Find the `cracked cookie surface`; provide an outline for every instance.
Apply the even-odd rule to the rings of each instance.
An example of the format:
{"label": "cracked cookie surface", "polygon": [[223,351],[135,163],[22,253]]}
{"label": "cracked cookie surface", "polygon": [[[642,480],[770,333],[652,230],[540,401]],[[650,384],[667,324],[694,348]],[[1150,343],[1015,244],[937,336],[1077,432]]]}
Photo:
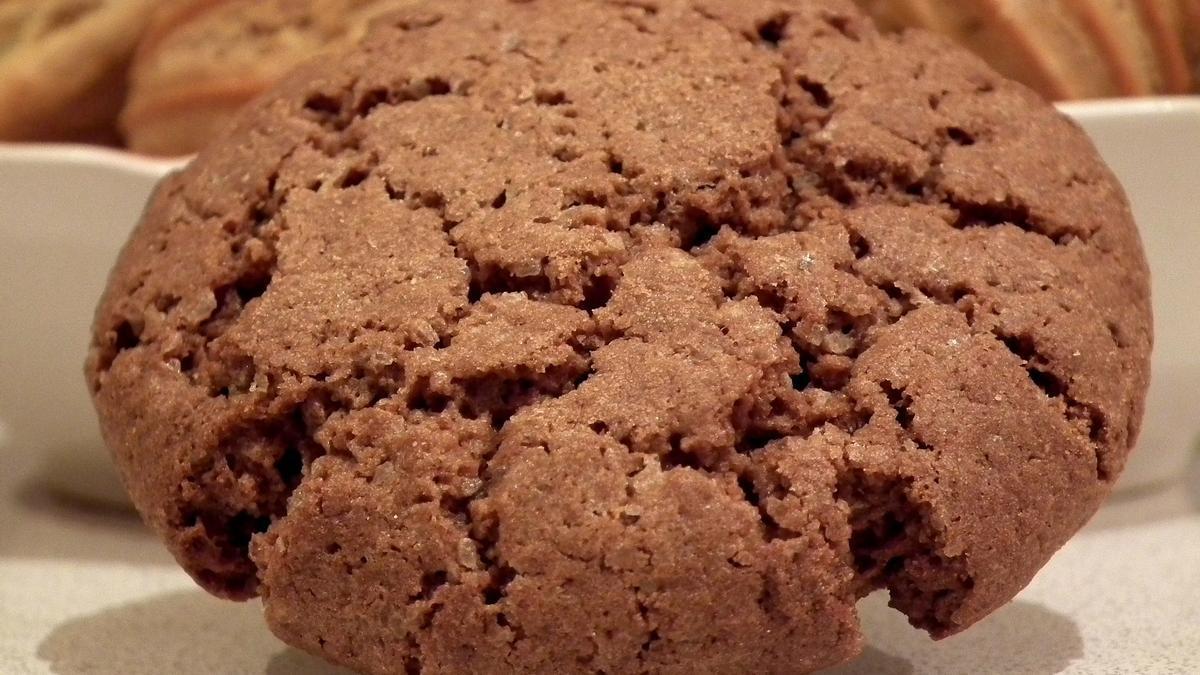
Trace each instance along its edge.
{"label": "cracked cookie surface", "polygon": [[247,110],[227,136],[162,184],[121,257],[98,311],[88,375],[105,434],[140,511],[204,588],[232,599],[262,595],[271,628],[287,642],[365,672],[798,672],[843,662],[862,648],[853,604],[873,589],[888,588],[894,606],[937,637],[956,633],[1009,600],[1096,509],[1120,471],[1141,419],[1151,339],[1147,269],[1125,197],[1080,130],[1034,96],[948,44],[922,34],[880,37],[849,3],[835,0],[534,0],[417,4],[386,18],[354,53],[298,72]]}

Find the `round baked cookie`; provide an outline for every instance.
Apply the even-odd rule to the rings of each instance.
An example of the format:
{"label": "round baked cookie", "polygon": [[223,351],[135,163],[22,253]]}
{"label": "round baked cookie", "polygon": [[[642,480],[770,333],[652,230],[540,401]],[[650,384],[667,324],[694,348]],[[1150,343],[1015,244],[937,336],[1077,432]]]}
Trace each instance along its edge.
{"label": "round baked cookie", "polygon": [[1119,474],[1140,426],[1151,341],[1148,272],[1124,194],[1081,130],[1041,100],[946,41],[920,33],[882,37],[848,0],[440,0],[388,15],[352,55],[297,72],[245,111],[227,135],[162,184],[120,258],[98,311],[87,374],[106,437],[137,507],[202,587],[227,598],[262,597],[269,626],[286,642],[367,673],[801,672],[846,661],[862,649],[855,601],[885,587],[895,607],[937,638],[961,631],[1011,599],[1095,510]]}
{"label": "round baked cookie", "polygon": [[1186,53],[1193,70],[1195,81],[1200,83],[1200,0],[1180,0],[1183,5],[1181,21],[1179,27],[1183,36],[1183,41]]}

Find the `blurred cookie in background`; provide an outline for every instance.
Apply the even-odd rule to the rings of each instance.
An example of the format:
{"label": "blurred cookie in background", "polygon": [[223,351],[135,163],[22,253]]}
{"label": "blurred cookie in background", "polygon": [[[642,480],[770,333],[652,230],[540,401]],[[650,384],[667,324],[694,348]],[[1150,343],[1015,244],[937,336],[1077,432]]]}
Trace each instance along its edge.
{"label": "blurred cookie in background", "polygon": [[1171,15],[1183,11],[1180,0],[1068,0],[1068,6],[1081,18],[1088,31],[1103,52],[1121,94],[1141,96],[1161,94],[1185,93],[1192,88],[1192,80],[1179,31],[1171,29]]}
{"label": "blurred cookie in background", "polygon": [[894,30],[919,27],[943,34],[976,52],[1002,73],[1035,89],[1050,99],[1097,98],[1118,95],[1116,85],[1108,75],[1108,68],[1099,47],[1087,37],[1085,27],[1079,17],[1065,9],[1065,0],[1050,0],[1035,2],[1008,2],[1001,0],[858,0],[885,29]]}
{"label": "blurred cookie in background", "polygon": [[128,63],[154,8],[164,0],[0,0],[0,141],[83,141],[112,143],[117,141],[115,121],[123,100]]}
{"label": "blurred cookie in background", "polygon": [[1200,0],[949,0],[856,0],[886,29],[923,28],[938,32],[975,51],[999,71],[1030,86],[1051,100],[1062,100],[1188,93],[1196,84],[1196,64],[1200,57]]}
{"label": "blurred cookie in background", "polygon": [[408,3],[402,0],[184,0],[160,8],[139,46],[130,75],[130,93],[120,119],[127,144],[133,151],[158,155],[179,155],[191,153],[203,146],[243,104],[273,84],[284,73],[312,56],[356,42],[375,16]]}
{"label": "blurred cookie in background", "polygon": [[1193,68],[1194,77],[1200,83],[1200,0],[1181,0],[1183,7],[1182,22],[1180,26],[1184,36],[1184,42],[1189,61]]}

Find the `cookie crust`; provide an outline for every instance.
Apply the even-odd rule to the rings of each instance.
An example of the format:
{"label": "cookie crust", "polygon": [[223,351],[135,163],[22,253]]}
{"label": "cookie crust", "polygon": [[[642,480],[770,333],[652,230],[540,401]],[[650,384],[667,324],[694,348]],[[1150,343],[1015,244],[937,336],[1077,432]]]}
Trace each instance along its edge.
{"label": "cookie crust", "polygon": [[271,628],[287,642],[365,672],[799,672],[846,661],[862,649],[853,603],[881,587],[914,624],[939,637],[964,629],[1010,599],[1094,511],[1120,472],[1141,420],[1151,344],[1148,271],[1125,196],[1082,132],[1048,105],[947,42],[926,35],[880,36],[848,1],[703,0],[472,2],[444,0],[389,15],[355,54],[296,73],[242,116],[230,134],[161,186],[121,257],[98,311],[88,375],[105,435],[140,511],[204,588],[230,598],[262,596]]}

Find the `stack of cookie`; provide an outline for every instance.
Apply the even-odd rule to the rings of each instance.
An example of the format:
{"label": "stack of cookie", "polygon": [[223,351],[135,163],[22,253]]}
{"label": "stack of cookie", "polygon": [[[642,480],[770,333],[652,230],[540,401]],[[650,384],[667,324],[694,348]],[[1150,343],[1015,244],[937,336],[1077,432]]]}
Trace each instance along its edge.
{"label": "stack of cookie", "polygon": [[918,27],[940,32],[978,53],[1003,74],[1023,82],[1053,100],[1187,93],[1195,88],[1200,55],[1200,0],[1048,0],[1030,3],[1019,0],[857,0],[885,28],[895,30]]}
{"label": "stack of cookie", "polygon": [[130,94],[119,120],[127,143],[133,150],[149,154],[172,155],[192,153],[217,132],[241,105],[274,83],[286,72],[314,55],[358,41],[370,20],[382,12],[404,4],[406,0],[186,0],[160,9],[138,49],[130,75]]}
{"label": "stack of cookie", "polygon": [[[179,156],[197,151],[222,128],[237,109],[301,62],[356,42],[377,15],[412,3],[407,0],[0,0],[0,141],[78,141],[123,143],[138,153]],[[1200,57],[1200,0],[857,0],[885,29],[926,28],[948,36],[980,54],[998,70],[1054,100],[1184,93],[1194,89]]]}
{"label": "stack of cookie", "polygon": [[138,152],[161,155],[181,155],[196,151],[224,125],[233,112],[302,61],[356,41],[379,13],[408,3],[403,0],[0,0],[0,141],[79,141],[124,144]]}
{"label": "stack of cookie", "polygon": [[162,0],[0,0],[0,141],[52,140],[117,141],[114,122],[123,101],[126,74],[132,53],[153,9]]}

